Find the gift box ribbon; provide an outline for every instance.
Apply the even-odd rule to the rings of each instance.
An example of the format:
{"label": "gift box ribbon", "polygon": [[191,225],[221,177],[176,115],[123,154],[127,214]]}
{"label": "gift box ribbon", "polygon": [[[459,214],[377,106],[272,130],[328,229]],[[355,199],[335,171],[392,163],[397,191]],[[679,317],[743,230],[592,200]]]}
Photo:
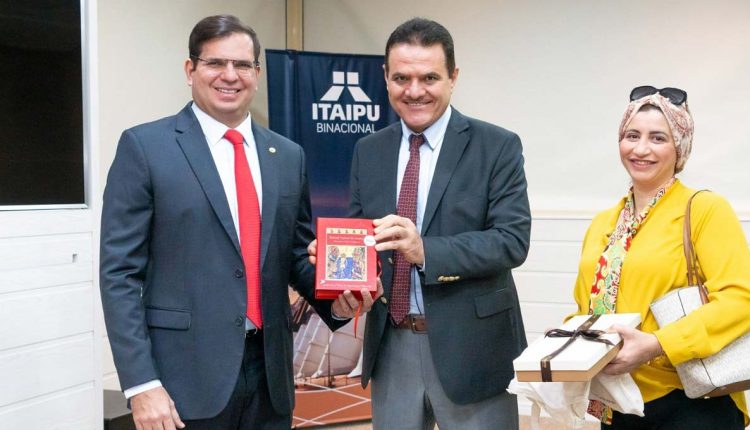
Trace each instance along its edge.
{"label": "gift box ribbon", "polygon": [[588,341],[603,343],[611,346],[615,346],[612,342],[606,339],[600,337],[607,332],[600,330],[592,330],[590,329],[597,320],[599,319],[600,315],[593,315],[582,324],[574,330],[552,329],[545,332],[545,337],[569,337],[568,341],[555,351],[541,359],[540,363],[542,382],[552,382],[551,360],[563,351],[577,339],[581,338]]}

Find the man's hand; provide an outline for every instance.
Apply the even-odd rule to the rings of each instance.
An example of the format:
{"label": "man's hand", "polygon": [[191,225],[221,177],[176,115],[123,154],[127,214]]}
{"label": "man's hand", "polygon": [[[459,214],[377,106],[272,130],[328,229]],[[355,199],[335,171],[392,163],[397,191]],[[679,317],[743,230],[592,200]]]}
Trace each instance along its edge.
{"label": "man's hand", "polygon": [[367,288],[363,288],[360,290],[363,300],[360,302],[351,291],[347,290],[340,294],[336,300],[332,304],[332,311],[333,315],[339,318],[353,318],[356,314],[361,302],[362,306],[361,313],[368,312],[372,307],[376,299],[383,295],[383,287],[380,278],[377,278],[377,291],[375,297],[372,297],[370,292]]}
{"label": "man's hand", "polygon": [[309,256],[309,261],[312,265],[316,265],[317,243],[317,239],[315,239],[308,245],[307,249]]}
{"label": "man's hand", "polygon": [[383,218],[373,220],[375,237],[377,243],[375,247],[377,251],[395,250],[401,253],[409,263],[423,265],[425,261],[423,243],[422,239],[414,223],[408,218],[390,214]]}
{"label": "man's hand", "polygon": [[623,338],[623,344],[622,348],[617,355],[603,370],[604,374],[615,375],[629,373],[641,365],[658,356],[663,354],[663,350],[656,336],[650,333],[645,333],[639,330],[620,325],[614,325],[607,331],[616,332]]}
{"label": "man's hand", "polygon": [[174,402],[163,387],[156,387],[134,396],[130,399],[132,414],[137,430],[172,430],[181,429],[186,426],[181,420],[175,406]]}

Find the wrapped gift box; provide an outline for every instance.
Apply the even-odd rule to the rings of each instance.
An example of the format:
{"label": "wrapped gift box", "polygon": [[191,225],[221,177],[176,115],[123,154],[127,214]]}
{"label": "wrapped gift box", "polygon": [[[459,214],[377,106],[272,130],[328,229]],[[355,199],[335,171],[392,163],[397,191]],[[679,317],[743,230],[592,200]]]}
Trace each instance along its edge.
{"label": "wrapped gift box", "polygon": [[[542,371],[542,360],[549,355],[563,348],[559,353],[549,360],[549,368],[551,372],[551,381],[586,381],[591,379],[608,363],[615,357],[621,346],[623,340],[617,333],[602,333],[599,338],[611,341],[612,346],[605,343],[589,340],[578,334],[571,343],[564,347],[569,341],[572,336],[560,337],[541,337],[526,348],[518,358],[513,361],[518,381],[525,382],[543,382]],[[641,320],[639,313],[624,313],[599,315],[588,330],[596,330],[605,331],[614,324],[624,325],[634,328],[639,327]],[[581,327],[593,316],[587,315],[581,315],[572,318],[560,327],[561,331],[573,332]]]}

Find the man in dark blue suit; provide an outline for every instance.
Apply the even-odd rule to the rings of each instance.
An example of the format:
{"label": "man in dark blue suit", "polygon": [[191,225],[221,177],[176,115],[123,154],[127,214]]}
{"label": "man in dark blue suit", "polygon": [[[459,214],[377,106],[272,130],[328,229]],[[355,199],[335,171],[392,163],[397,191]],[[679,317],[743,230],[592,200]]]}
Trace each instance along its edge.
{"label": "man in dark blue suit", "polygon": [[[299,146],[251,121],[249,108],[258,86],[260,46],[256,32],[231,15],[207,17],[196,25],[189,38],[190,58],[184,63],[188,83],[192,88],[193,101],[176,115],[124,131],[107,180],[102,214],[100,283],[105,320],[120,383],[130,401],[137,428],[146,430],[183,428],[196,429],[290,429],[294,398],[292,371],[292,325],[287,286],[291,285],[308,300],[331,328],[339,327],[360,305],[350,292],[332,302],[313,299],[314,267],[308,263],[306,247],[313,238],[304,154]],[[369,294],[365,294],[364,311],[372,305]]]}
{"label": "man in dark blue suit", "polygon": [[512,360],[527,346],[519,304],[511,270],[524,262],[528,251],[531,220],[524,172],[521,142],[516,133],[463,115],[450,106],[450,98],[458,76],[452,38],[443,26],[433,21],[416,18],[402,24],[392,33],[386,45],[384,70],[390,102],[402,120],[359,141],[354,151],[351,174],[350,216],[375,219],[377,247],[383,263],[382,277],[385,294],[371,309],[366,325],[363,364],[363,385],[372,380],[373,428],[391,430],[432,428],[436,422],[441,429],[518,429],[517,399],[505,391],[513,375]]}

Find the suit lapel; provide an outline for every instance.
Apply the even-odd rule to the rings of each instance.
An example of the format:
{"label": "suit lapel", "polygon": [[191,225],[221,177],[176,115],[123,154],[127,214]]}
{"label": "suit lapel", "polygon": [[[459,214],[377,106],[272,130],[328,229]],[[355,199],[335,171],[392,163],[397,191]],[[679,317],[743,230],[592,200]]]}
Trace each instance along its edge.
{"label": "suit lapel", "polygon": [[186,157],[220,223],[231,240],[237,252],[241,254],[238,238],[231,215],[224,188],[206,141],[205,135],[188,104],[177,116],[176,121],[177,141]]}
{"label": "suit lapel", "polygon": [[385,191],[376,194],[378,197],[375,208],[382,208],[376,212],[383,212],[383,214],[396,214],[398,194],[397,185],[397,176],[399,151],[402,137],[401,128],[401,121],[392,126],[388,134],[385,138],[385,146],[381,152],[384,158],[376,186],[380,190]]}
{"label": "suit lapel", "polygon": [[469,127],[468,121],[457,110],[453,109],[451,115],[445,134],[427,200],[422,223],[421,234],[425,235],[433,218],[444,193],[450,180],[470,138]]}
{"label": "suit lapel", "polygon": [[[398,194],[397,185],[398,159],[402,135],[401,121],[391,125],[387,133],[383,138],[383,145],[378,150],[379,159],[381,163],[378,176],[375,183],[365,185],[368,187],[373,186],[376,191],[372,196],[376,196],[368,207],[372,208],[370,213],[374,213],[381,217],[390,214],[396,214]],[[392,265],[394,251],[385,251],[380,253],[384,265],[388,264]],[[387,282],[383,282],[384,292],[384,296],[390,299],[392,284],[389,279]]]}
{"label": "suit lapel", "polygon": [[261,257],[260,255],[261,267],[264,264],[270,242],[270,238],[273,231],[278,203],[279,191],[279,180],[277,175],[279,171],[278,158],[275,151],[270,151],[272,140],[271,135],[264,129],[253,122],[252,125],[253,134],[258,154],[262,180],[262,187],[263,191],[261,235]]}

